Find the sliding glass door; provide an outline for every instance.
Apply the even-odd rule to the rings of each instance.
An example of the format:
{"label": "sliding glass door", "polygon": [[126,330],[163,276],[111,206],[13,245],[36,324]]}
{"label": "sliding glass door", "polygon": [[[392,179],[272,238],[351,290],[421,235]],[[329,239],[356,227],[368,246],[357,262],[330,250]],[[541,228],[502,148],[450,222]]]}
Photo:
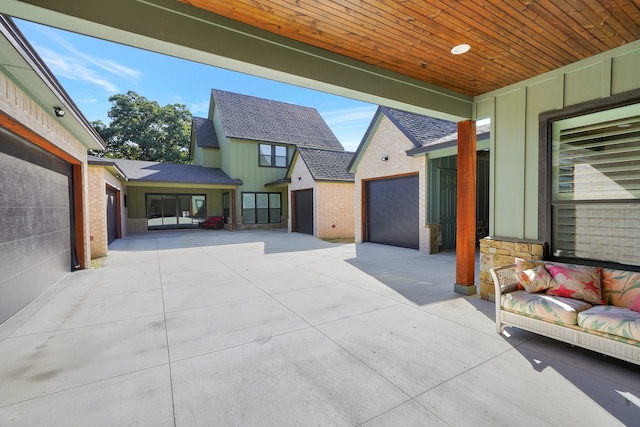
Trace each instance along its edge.
{"label": "sliding glass door", "polygon": [[202,194],[197,195],[193,194],[146,194],[146,201],[148,226],[148,230],[175,228],[187,228],[196,227],[199,221],[203,221],[206,216],[206,196]]}

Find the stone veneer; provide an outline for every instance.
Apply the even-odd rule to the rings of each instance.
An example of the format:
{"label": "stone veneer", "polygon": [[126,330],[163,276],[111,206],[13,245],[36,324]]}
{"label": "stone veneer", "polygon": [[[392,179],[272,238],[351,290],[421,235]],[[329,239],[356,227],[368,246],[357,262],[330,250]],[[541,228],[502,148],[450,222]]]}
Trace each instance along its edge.
{"label": "stone veneer", "polygon": [[495,293],[493,280],[490,273],[490,269],[514,263],[516,257],[529,260],[540,260],[544,259],[544,243],[539,241],[522,240],[494,237],[486,237],[480,240],[480,295],[482,299],[493,301]]}

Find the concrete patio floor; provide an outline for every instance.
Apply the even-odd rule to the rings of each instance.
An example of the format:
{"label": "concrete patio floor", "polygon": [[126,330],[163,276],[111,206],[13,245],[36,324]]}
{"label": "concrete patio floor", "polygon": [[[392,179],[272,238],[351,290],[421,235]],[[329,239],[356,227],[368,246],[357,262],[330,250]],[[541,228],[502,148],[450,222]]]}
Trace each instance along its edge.
{"label": "concrete patio floor", "polygon": [[74,272],[0,327],[0,425],[45,426],[417,426],[561,425],[603,426],[640,424],[640,367],[511,328],[509,338],[495,334],[493,303],[453,293],[456,255],[450,252],[428,256],[406,249],[373,244],[333,244],[300,234],[277,231],[233,232],[205,230],[140,233],[115,242],[101,268]]}

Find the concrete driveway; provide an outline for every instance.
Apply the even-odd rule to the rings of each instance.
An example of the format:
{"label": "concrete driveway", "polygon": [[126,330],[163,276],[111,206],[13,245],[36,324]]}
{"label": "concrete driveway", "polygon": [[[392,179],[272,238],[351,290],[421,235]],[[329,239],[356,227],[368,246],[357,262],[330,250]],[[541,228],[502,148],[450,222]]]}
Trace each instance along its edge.
{"label": "concrete driveway", "polygon": [[422,255],[413,250],[370,244],[336,244],[285,231],[230,232],[206,230],[140,233],[115,242],[101,268],[72,273],[0,328],[0,425],[41,426],[395,426],[573,425],[588,426],[637,425],[640,419],[640,367],[516,330],[508,338],[495,334],[492,302],[454,294],[455,254]]}

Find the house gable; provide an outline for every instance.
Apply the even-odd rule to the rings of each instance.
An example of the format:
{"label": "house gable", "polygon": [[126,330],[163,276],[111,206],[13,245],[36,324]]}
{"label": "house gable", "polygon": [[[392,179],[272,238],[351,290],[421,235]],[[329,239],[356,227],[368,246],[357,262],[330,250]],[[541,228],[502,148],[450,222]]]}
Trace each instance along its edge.
{"label": "house gable", "polygon": [[193,117],[192,122],[190,153],[191,158],[196,165],[207,167],[220,167],[220,158],[218,137],[214,128],[213,121],[207,118]]}
{"label": "house gable", "polygon": [[333,181],[354,182],[354,177],[353,173],[349,172],[347,168],[354,154],[353,152],[314,149],[299,147],[297,151],[315,181]]}
{"label": "house gable", "polygon": [[411,173],[415,173],[424,168],[425,162],[424,158],[414,158],[406,155],[406,151],[413,147],[413,143],[407,137],[389,118],[383,115],[374,133],[371,134],[365,150],[360,156],[355,175],[356,180],[366,179]]}
{"label": "house gable", "polygon": [[221,120],[223,135],[229,138],[267,142],[268,143],[338,150],[343,150],[342,146],[316,109],[287,103],[213,89],[212,98]]}
{"label": "house gable", "polygon": [[350,173],[355,173],[355,172],[362,157],[371,141],[372,136],[374,135],[377,129],[380,124],[383,115],[381,111],[381,107],[378,107],[357,149],[352,159],[347,167]]}

